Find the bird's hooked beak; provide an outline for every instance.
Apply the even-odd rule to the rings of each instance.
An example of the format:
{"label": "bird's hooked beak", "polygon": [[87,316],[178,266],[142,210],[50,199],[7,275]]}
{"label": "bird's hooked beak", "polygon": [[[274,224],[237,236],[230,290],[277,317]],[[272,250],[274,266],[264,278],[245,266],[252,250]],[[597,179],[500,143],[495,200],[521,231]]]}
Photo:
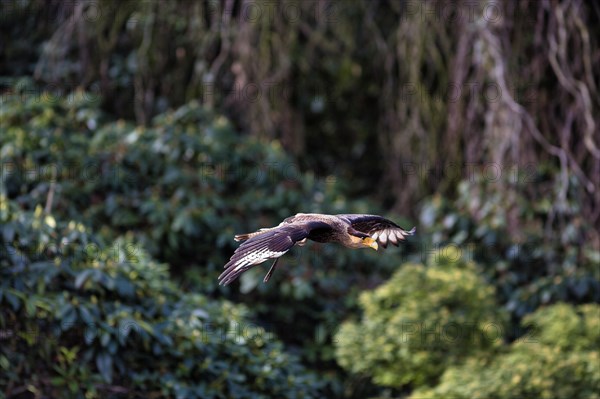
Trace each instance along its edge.
{"label": "bird's hooked beak", "polygon": [[367,237],[363,239],[363,241],[364,245],[373,248],[374,250],[378,250],[378,245],[377,241],[370,237]]}

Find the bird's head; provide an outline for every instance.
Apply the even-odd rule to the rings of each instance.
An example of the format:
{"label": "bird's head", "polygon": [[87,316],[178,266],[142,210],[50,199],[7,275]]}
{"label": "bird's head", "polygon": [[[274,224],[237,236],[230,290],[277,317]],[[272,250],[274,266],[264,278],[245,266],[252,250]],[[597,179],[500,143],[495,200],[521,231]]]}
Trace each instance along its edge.
{"label": "bird's head", "polygon": [[366,237],[362,239],[362,243],[365,247],[369,247],[375,249],[373,250],[378,250],[378,245],[377,241],[370,237]]}

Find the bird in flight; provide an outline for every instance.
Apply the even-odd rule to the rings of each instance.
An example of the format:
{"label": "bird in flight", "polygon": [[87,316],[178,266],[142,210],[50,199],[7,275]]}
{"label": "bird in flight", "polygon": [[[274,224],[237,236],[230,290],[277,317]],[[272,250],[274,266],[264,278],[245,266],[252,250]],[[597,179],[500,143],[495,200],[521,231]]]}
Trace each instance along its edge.
{"label": "bird in flight", "polygon": [[378,249],[379,244],[386,248],[389,242],[396,246],[407,236],[415,234],[415,227],[408,231],[387,219],[377,215],[357,214],[345,214],[331,215],[311,213],[299,213],[294,216],[289,217],[277,226],[270,228],[264,228],[252,233],[236,235],[233,239],[243,242],[235,251],[228,263],[224,266],[225,270],[218,278],[220,285],[227,285],[234,281],[238,276],[254,266],[271,259],[276,259],[262,281],[268,282],[274,271],[280,257],[287,252],[295,245],[303,246],[308,239],[322,243],[336,242],[350,248],[369,248]]}

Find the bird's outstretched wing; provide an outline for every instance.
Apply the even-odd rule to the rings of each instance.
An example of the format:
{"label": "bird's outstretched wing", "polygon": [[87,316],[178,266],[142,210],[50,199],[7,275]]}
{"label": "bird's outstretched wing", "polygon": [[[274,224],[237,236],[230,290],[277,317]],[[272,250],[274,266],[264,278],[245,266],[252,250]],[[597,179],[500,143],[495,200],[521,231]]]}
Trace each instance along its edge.
{"label": "bird's outstretched wing", "polygon": [[310,221],[301,223],[292,223],[267,230],[257,235],[252,236],[238,247],[227,264],[224,266],[225,270],[218,278],[220,285],[226,285],[232,282],[242,273],[254,266],[264,262],[269,259],[278,258],[287,252],[298,242],[303,240],[309,236],[310,232],[316,229],[331,229],[331,226],[326,223],[319,221]]}
{"label": "bird's outstretched wing", "polygon": [[404,240],[406,236],[413,235],[416,230],[415,227],[407,231],[393,222],[387,219],[377,215],[355,214],[341,214],[337,216],[348,221],[354,229],[367,234],[379,242],[379,244],[386,248],[389,242],[398,247],[400,241]]}

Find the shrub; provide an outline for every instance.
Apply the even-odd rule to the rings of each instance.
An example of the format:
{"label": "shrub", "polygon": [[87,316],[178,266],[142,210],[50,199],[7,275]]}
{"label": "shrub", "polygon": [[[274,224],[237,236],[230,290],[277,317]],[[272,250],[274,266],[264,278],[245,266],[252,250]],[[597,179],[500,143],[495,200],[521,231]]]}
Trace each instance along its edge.
{"label": "shrub", "polygon": [[[111,239],[131,231],[151,255],[170,264],[177,272],[194,264],[214,273],[209,276],[214,288],[214,278],[232,247],[232,234],[258,226],[243,225],[240,221],[242,215],[252,214],[262,218],[259,223],[287,216],[301,208],[320,187],[300,172],[276,142],[266,144],[256,139],[237,135],[227,120],[193,102],[173,111],[157,116],[150,127],[137,126],[123,121],[110,122],[97,108],[99,100],[93,103],[85,92],[55,99],[49,95],[23,100],[17,91],[4,97],[1,119],[5,132],[0,140],[5,184],[8,196],[32,211],[37,204],[46,204],[52,181],[56,183],[51,207],[54,214],[70,219],[83,220],[107,238]],[[32,90],[25,81],[18,86],[23,90]]]}
{"label": "shrub", "polygon": [[439,386],[415,391],[411,397],[415,399],[438,398],[468,399],[475,398],[506,399],[531,397],[532,398],[572,398],[589,399],[600,398],[600,354],[598,350],[600,305],[583,305],[575,307],[563,303],[538,310],[523,323],[528,326],[535,325],[534,333],[510,345],[506,352],[490,359],[472,359],[464,365],[450,368],[444,373]]}
{"label": "shrub", "polygon": [[534,339],[542,344],[559,348],[564,351],[571,351],[592,350],[600,348],[600,306],[596,304],[587,304],[576,306],[569,305],[564,303],[559,303],[554,305],[541,308],[534,313],[525,317],[523,323],[525,327],[529,328]]}
{"label": "shrub", "polygon": [[586,236],[592,227],[580,214],[580,204],[573,200],[566,201],[560,212],[551,216],[552,203],[547,200],[533,201],[529,196],[530,183],[547,178],[540,172],[530,167],[492,181],[477,172],[457,186],[457,200],[452,201],[437,195],[425,201],[420,217],[423,230],[435,232],[430,236],[426,236],[424,246],[455,245],[472,254],[472,258],[480,265],[487,280],[496,287],[500,304],[508,310],[512,317],[511,339],[517,338],[521,333],[519,326],[522,318],[542,306],[558,302],[578,304],[600,301],[600,256],[596,247],[598,243],[587,241]]}
{"label": "shrub", "polygon": [[[22,78],[2,97],[0,148],[3,158],[2,190],[23,209],[33,211],[39,205],[46,205],[52,191],[51,212],[58,219],[73,220],[91,227],[97,238],[109,243],[126,233],[154,259],[169,264],[173,275],[181,280],[185,289],[252,304],[255,314],[287,343],[301,347],[301,355],[319,368],[335,368],[331,338],[334,328],[356,305],[356,298],[363,287],[371,287],[385,280],[396,267],[398,254],[410,245],[388,250],[385,255],[312,244],[291,251],[280,261],[278,271],[270,284],[261,284],[268,265],[262,265],[242,275],[240,282],[227,287],[217,287],[217,277],[237,245],[233,240],[234,234],[277,224],[285,217],[298,212],[348,213],[353,212],[378,213],[379,208],[365,200],[348,202],[342,194],[347,186],[343,181],[315,172],[302,172],[276,141],[268,142],[236,132],[225,118],[193,102],[158,116],[146,127],[120,120],[114,121],[97,109],[101,99],[82,92],[56,97],[37,90],[31,81]],[[30,92],[43,94],[36,97],[27,96]]]}
{"label": "shrub", "polygon": [[204,295],[182,293],[171,280],[166,266],[151,259],[130,236],[106,243],[77,221],[62,222],[38,208],[33,212],[24,212],[2,195],[0,203],[1,234],[0,261],[0,387],[10,396],[26,392],[45,397],[104,397],[114,395],[141,395],[145,397],[217,398],[278,397],[318,397],[320,384],[317,379],[306,371],[295,357],[285,353],[273,335],[250,321],[248,312],[241,306],[207,299]]}
{"label": "shrub", "polygon": [[500,345],[502,341],[503,319],[494,302],[494,290],[477,275],[474,264],[461,258],[455,247],[444,248],[430,256],[427,267],[421,264],[405,264],[383,285],[374,290],[360,295],[360,305],[364,312],[360,321],[344,323],[336,336],[336,352],[339,365],[350,371],[371,376],[377,384],[399,387],[411,384],[415,387],[435,381],[447,367],[460,363],[467,358]]}

